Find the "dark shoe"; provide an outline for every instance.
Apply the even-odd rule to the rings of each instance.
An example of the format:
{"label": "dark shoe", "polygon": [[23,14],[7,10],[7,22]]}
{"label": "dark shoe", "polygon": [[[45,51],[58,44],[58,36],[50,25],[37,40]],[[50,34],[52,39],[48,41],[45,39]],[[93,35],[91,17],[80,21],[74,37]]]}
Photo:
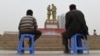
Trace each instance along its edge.
{"label": "dark shoe", "polygon": [[83,50],[78,50],[77,53],[79,54],[83,54]]}
{"label": "dark shoe", "polygon": [[23,54],[24,54],[24,51],[20,52]]}
{"label": "dark shoe", "polygon": [[83,54],[83,52],[79,52],[76,54]]}
{"label": "dark shoe", "polygon": [[66,51],[65,49],[64,54],[70,54],[70,51]]}

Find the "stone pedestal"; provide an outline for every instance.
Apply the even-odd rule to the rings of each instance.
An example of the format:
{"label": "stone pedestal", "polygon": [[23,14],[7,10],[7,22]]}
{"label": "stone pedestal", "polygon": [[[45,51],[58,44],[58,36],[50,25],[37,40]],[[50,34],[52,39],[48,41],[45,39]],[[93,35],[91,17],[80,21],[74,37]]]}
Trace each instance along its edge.
{"label": "stone pedestal", "polygon": [[45,23],[45,28],[55,28],[55,29],[59,28],[59,25],[57,20],[46,20]]}

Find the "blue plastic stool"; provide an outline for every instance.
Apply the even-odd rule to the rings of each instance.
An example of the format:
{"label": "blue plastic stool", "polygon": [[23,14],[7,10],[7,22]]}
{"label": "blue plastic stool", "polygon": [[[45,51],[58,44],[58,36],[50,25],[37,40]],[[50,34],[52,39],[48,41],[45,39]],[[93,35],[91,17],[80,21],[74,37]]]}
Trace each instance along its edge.
{"label": "blue plastic stool", "polygon": [[[68,44],[72,44],[67,46],[69,46],[69,50],[72,51],[73,51],[74,55],[75,54],[79,53],[76,51],[80,50],[80,52],[84,52],[82,51],[87,50],[87,51],[89,55],[89,49],[87,41],[84,35],[82,34],[76,34],[72,36],[71,39],[71,43]],[[81,40],[83,36],[83,40],[84,46],[82,46]],[[78,39],[78,43],[77,42]],[[76,45],[78,44],[78,46]]]}
{"label": "blue plastic stool", "polygon": [[[21,38],[20,38],[18,47],[17,54],[21,54],[22,49],[23,50],[30,51],[30,54],[34,54],[34,35],[30,34],[21,34]],[[29,38],[31,42],[31,46],[29,47],[22,47],[23,41],[24,43],[24,38]]]}

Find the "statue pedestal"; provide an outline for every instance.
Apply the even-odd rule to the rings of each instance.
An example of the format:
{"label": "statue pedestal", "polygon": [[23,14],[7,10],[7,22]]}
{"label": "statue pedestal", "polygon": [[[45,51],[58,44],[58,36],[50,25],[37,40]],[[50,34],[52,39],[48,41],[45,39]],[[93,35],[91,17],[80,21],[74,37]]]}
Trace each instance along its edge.
{"label": "statue pedestal", "polygon": [[45,28],[55,28],[55,29],[59,28],[59,25],[57,20],[46,20],[45,23]]}

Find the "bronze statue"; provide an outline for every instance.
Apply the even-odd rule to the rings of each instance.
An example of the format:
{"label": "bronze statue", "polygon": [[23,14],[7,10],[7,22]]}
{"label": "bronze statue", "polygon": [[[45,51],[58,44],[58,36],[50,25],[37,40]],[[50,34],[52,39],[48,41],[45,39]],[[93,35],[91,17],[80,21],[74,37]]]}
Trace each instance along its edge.
{"label": "bronze statue", "polygon": [[50,20],[51,12],[50,5],[48,5],[47,10],[47,19]]}
{"label": "bronze statue", "polygon": [[52,5],[52,10],[51,8],[52,12],[52,16],[53,20],[56,20],[56,9],[57,11],[56,5],[55,7],[53,3]]}

